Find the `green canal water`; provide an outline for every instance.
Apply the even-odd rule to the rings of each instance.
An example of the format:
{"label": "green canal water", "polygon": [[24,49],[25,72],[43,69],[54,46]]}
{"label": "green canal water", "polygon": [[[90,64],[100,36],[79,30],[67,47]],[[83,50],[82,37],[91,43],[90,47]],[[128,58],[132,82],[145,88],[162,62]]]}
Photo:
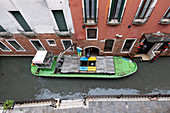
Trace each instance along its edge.
{"label": "green canal water", "polygon": [[56,98],[79,98],[83,95],[107,95],[130,94],[170,94],[170,57],[161,57],[153,63],[145,62],[138,63],[138,71],[134,74],[128,77],[120,79],[114,79],[110,80],[102,79],[85,79],[63,78],[47,78],[37,77],[31,74],[30,67],[31,61],[33,57],[9,57],[0,57],[0,101],[4,101],[8,99],[21,100],[35,99]]}

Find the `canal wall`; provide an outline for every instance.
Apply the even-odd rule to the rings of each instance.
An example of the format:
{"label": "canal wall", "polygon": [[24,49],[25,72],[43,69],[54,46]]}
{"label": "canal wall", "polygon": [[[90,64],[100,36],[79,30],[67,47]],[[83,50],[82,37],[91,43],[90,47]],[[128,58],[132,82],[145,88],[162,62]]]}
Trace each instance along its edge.
{"label": "canal wall", "polygon": [[[160,94],[156,95],[84,95],[83,98],[79,99],[71,98],[53,99],[55,98],[49,99],[33,100],[17,101],[14,103],[14,107],[11,109],[7,110],[7,113],[44,113],[42,112],[49,113],[53,113],[53,112],[57,113],[66,112],[73,113],[77,112],[86,113],[104,113],[102,112],[111,113],[120,113],[124,112],[128,113],[145,112],[151,112],[158,113],[163,112],[167,113],[170,112],[170,96],[169,94],[163,95]],[[2,107],[2,101],[0,104],[0,113],[3,112]]]}

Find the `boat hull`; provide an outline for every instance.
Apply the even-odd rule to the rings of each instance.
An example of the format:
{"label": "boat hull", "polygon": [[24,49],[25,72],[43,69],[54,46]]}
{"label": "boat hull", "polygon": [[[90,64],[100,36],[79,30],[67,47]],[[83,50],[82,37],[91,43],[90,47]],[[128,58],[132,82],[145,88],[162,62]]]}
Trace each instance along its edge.
{"label": "boat hull", "polygon": [[38,68],[35,65],[34,67],[31,63],[31,71],[33,75],[40,77],[51,77],[68,78],[121,78],[126,77],[136,72],[137,70],[137,64],[128,59],[120,57],[117,57],[113,56],[115,72],[115,74],[108,74],[98,73],[100,74],[92,73],[75,73],[77,74],[71,73],[67,74],[67,73],[62,74],[60,73],[55,73],[55,68],[57,64],[55,60],[53,62],[51,69],[40,69],[39,73],[36,73],[36,72]]}

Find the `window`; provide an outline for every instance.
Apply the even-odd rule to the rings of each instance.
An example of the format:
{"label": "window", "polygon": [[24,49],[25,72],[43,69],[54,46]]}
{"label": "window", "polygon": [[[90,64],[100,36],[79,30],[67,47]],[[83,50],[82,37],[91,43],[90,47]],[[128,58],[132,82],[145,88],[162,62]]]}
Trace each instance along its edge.
{"label": "window", "polygon": [[36,50],[45,50],[45,49],[41,42],[39,41],[41,40],[36,39],[33,39],[29,40],[33,46]]}
{"label": "window", "polygon": [[54,39],[48,39],[46,40],[49,46],[56,46],[56,43]]}
{"label": "window", "polygon": [[113,23],[113,25],[119,24],[121,22],[123,15],[123,13],[125,8],[126,0],[111,0],[110,5],[108,17],[108,24],[111,23]]}
{"label": "window", "polygon": [[105,40],[104,52],[112,52],[113,48],[113,43],[114,45],[115,40],[111,39],[106,39],[108,40]]}
{"label": "window", "polygon": [[9,51],[13,51],[7,47],[4,43],[0,41],[0,49],[5,52]]}
{"label": "window", "polygon": [[157,1],[158,0],[141,0],[141,2],[137,11],[134,19],[132,23],[138,25],[146,23],[146,22],[148,19],[151,13],[152,12]]}
{"label": "window", "polygon": [[96,40],[97,38],[97,36],[98,32],[96,28],[89,28],[87,29],[86,30],[86,34],[87,40]]}
{"label": "window", "polygon": [[165,13],[161,19],[159,23],[164,24],[170,24],[170,6],[167,11]]}
{"label": "window", "polygon": [[64,10],[52,10],[52,12],[53,14],[58,27],[59,31],[68,31],[68,30],[64,16],[63,11]]}
{"label": "window", "polygon": [[11,13],[22,27],[24,30],[24,31],[28,32],[32,31],[30,27],[23,17],[19,11],[10,11]]}
{"label": "window", "polygon": [[84,18],[83,19],[84,23],[93,23],[95,25],[97,22],[97,14],[98,12],[97,11],[98,7],[97,9],[97,4],[98,0],[83,0],[83,14]]}
{"label": "window", "polygon": [[129,53],[130,52],[132,48],[135,43],[136,39],[126,39],[124,42],[123,47],[122,45],[121,53]]}
{"label": "window", "polygon": [[12,40],[5,40],[17,51],[25,51],[25,50],[16,40],[10,39]]}
{"label": "window", "polygon": [[[73,46],[72,41],[73,40],[66,39],[65,40],[61,40],[64,50],[65,49],[69,48],[72,44]],[[72,51],[75,49],[71,48],[68,50]]]}
{"label": "window", "polygon": [[6,31],[0,24],[0,32],[6,32]]}

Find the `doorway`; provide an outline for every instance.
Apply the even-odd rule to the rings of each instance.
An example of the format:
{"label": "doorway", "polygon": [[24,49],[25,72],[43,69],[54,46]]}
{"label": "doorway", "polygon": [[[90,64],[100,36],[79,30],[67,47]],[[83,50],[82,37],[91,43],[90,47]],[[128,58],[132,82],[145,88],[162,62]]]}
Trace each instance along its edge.
{"label": "doorway", "polygon": [[85,52],[84,50],[84,55],[86,55],[89,50],[91,55],[92,56],[98,56],[99,54],[99,48],[95,47],[86,47],[84,48]]}

